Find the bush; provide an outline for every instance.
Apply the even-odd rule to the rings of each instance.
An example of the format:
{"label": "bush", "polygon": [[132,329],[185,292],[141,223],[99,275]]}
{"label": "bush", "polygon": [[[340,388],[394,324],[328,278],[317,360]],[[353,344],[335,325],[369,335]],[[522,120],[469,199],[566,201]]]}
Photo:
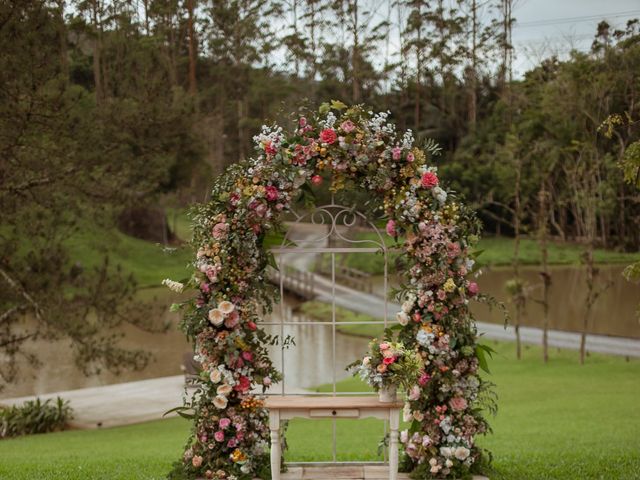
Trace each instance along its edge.
{"label": "bush", "polygon": [[43,402],[38,398],[33,401],[27,401],[22,406],[0,407],[0,438],[5,438],[31,434],[46,433],[65,429],[73,416],[72,408],[70,407],[69,402],[57,397],[54,403],[51,398]]}

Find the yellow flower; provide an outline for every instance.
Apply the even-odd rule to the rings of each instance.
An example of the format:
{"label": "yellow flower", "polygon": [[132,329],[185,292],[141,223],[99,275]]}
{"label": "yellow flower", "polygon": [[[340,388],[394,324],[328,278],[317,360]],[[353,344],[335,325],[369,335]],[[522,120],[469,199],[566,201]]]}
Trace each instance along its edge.
{"label": "yellow flower", "polygon": [[453,292],[456,288],[456,286],[454,280],[451,278],[449,278],[445,283],[443,287],[443,289],[444,291],[449,293]]}
{"label": "yellow flower", "polygon": [[236,449],[232,452],[231,457],[232,461],[238,463],[236,462],[241,462],[245,461],[247,457],[246,456],[241,450],[237,449]]}

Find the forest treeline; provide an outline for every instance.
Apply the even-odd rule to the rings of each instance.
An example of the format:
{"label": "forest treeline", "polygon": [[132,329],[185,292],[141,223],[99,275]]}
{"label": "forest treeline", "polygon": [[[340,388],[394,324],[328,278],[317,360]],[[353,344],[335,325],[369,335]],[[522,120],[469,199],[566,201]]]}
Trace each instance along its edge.
{"label": "forest treeline", "polygon": [[[302,105],[313,106],[330,99],[369,104],[373,109],[390,110],[401,129],[411,128],[419,140],[434,138],[444,149],[439,163],[443,176],[479,210],[488,231],[511,234],[517,222],[524,233],[535,231],[541,197],[547,199],[551,234],[562,239],[583,239],[592,233],[604,247],[634,248],[640,244],[637,193],[623,183],[617,164],[637,135],[630,126],[609,139],[599,133],[600,124],[612,113],[638,117],[639,23],[631,20],[623,30],[614,30],[605,21],[598,26],[590,53],[572,52],[567,60],[547,59],[518,79],[513,79],[511,33],[515,23],[511,0],[476,1],[410,0],[371,2],[359,0],[228,0],[50,1],[18,0],[2,4],[2,76],[3,156],[60,175],[82,158],[82,170],[94,164],[106,173],[97,183],[117,182],[121,205],[168,193],[185,201],[200,198],[211,178],[229,164],[251,154],[251,138],[265,121],[287,122],[289,114]],[[6,188],[26,188],[19,182]],[[10,167],[2,177],[11,180]]]}
{"label": "forest treeline", "polygon": [[[9,382],[17,373],[17,358],[38,359],[22,347],[37,339],[70,338],[78,362],[88,371],[145,365],[147,358],[142,351],[122,350],[114,333],[125,322],[149,330],[162,329],[135,296],[135,281],[105,258],[100,267],[90,269],[74,261],[66,241],[83,230],[118,224],[124,230],[170,241],[163,209],[203,200],[214,176],[230,164],[251,154],[252,137],[264,122],[277,121],[285,125],[302,105],[312,107],[331,99],[370,105],[375,110],[389,110],[400,129],[412,129],[419,143],[433,137],[444,148],[437,164],[444,179],[477,209],[487,231],[516,236],[530,234],[582,242],[592,251],[595,245],[634,250],[640,245],[639,198],[634,182],[624,183],[618,164],[638,142],[640,41],[638,20],[618,30],[601,21],[589,52],[572,52],[566,59],[548,58],[519,78],[513,78],[513,0],[73,0],[12,0],[0,2],[0,349],[8,360],[0,368],[0,376]],[[21,322],[28,316],[38,322],[29,328]]]}

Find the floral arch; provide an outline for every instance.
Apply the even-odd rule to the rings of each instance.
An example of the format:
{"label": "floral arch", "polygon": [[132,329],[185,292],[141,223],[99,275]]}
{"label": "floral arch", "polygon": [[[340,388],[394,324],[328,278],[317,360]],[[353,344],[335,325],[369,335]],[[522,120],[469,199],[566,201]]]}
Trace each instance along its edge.
{"label": "floral arch", "polygon": [[477,344],[477,331],[468,306],[469,298],[478,295],[478,286],[467,278],[474,267],[471,249],[478,238],[479,225],[473,212],[439,185],[436,168],[428,164],[438,148],[431,144],[418,149],[410,131],[399,136],[387,113],[374,114],[359,106],[349,107],[339,102],[321,105],[319,113],[299,118],[296,130],[288,134],[280,127],[266,127],[255,137],[257,156],[234,165],[215,181],[210,202],[196,207],[194,214],[195,271],[188,284],[198,292],[195,298],[181,305],[184,312],[182,328],[193,343],[203,370],[201,387],[181,411],[192,410],[193,430],[175,473],[187,478],[248,479],[257,476],[269,477],[267,416],[257,390],[264,392],[280,378],[267,353],[268,336],[259,325],[260,316],[271,309],[276,292],[266,279],[266,266],[274,264],[272,254],[263,246],[266,234],[279,229],[282,216],[302,193],[330,178],[332,191],[348,188],[364,189],[379,198],[387,218],[386,233],[401,240],[408,267],[398,299],[403,302],[396,327],[398,339],[418,351],[425,366],[408,395],[404,414],[411,427],[401,435],[406,466],[421,478],[465,475],[477,468],[483,455],[474,438],[488,430],[480,405],[488,386],[478,374],[483,350]]}

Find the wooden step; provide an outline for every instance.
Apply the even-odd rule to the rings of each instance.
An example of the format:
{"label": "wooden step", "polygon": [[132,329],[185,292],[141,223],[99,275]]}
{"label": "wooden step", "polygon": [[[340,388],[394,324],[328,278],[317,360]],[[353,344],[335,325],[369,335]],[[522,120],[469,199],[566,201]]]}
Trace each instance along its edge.
{"label": "wooden step", "polygon": [[[328,465],[326,466],[290,466],[281,476],[281,480],[387,480],[389,477],[387,466],[365,465],[346,466],[342,465],[338,466]],[[398,473],[398,480],[408,480],[409,476],[405,473]],[[487,477],[479,476],[474,476],[472,480],[489,480]]]}

